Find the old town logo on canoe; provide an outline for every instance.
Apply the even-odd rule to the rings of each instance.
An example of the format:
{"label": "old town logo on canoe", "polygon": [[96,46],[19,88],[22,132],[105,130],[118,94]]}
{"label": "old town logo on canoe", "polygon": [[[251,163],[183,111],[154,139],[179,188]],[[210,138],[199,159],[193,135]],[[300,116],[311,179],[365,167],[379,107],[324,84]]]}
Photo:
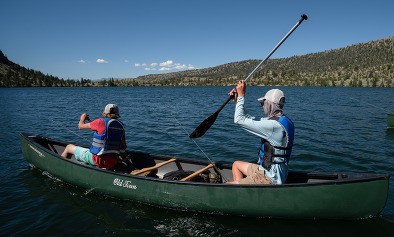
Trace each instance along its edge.
{"label": "old town logo on canoe", "polygon": [[130,181],[126,181],[121,179],[115,178],[113,182],[114,185],[117,186],[118,186],[131,189],[137,189],[137,186],[136,185],[132,185]]}

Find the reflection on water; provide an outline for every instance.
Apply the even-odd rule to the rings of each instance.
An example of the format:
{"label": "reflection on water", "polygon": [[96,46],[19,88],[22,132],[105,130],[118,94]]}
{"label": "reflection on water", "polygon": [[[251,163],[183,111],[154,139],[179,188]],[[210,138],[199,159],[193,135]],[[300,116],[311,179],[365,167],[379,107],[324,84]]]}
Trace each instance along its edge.
{"label": "reflection on water", "polygon": [[390,138],[394,138],[394,128],[387,128],[386,131],[386,136]]}

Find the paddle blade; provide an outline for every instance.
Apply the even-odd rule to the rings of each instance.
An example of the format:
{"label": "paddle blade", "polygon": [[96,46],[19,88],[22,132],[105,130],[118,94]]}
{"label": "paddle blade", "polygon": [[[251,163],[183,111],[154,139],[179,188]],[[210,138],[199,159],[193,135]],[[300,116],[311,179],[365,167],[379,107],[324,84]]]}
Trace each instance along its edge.
{"label": "paddle blade", "polygon": [[198,138],[204,135],[207,130],[212,126],[216,119],[220,111],[218,111],[216,112],[202,122],[189,136],[191,138]]}

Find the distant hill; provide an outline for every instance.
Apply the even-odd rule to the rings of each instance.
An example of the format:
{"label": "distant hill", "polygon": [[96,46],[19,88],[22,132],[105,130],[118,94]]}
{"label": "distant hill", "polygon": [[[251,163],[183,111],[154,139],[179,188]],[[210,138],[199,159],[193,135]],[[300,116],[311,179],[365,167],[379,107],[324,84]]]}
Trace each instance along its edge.
{"label": "distant hill", "polygon": [[3,65],[1,64],[8,66],[13,66],[16,64],[8,60],[8,58],[3,54],[1,50],[0,51],[0,65]]}
{"label": "distant hill", "polygon": [[[249,85],[271,85],[298,86],[363,86],[374,87],[379,86],[394,87],[394,37],[390,37],[374,41],[354,45],[342,48],[316,53],[279,59],[269,59],[253,77],[248,82]],[[234,85],[237,80],[246,78],[253,69],[259,64],[260,60],[245,60],[247,61],[235,62],[210,68],[163,74],[142,76],[137,78],[129,79],[123,81],[137,83],[141,85],[147,84],[152,85]]]}
{"label": "distant hill", "polygon": [[12,62],[5,56],[0,49],[0,87],[46,87],[59,86],[61,87],[66,86],[71,87],[85,85],[89,85],[90,80],[86,80],[81,79],[81,81],[58,79],[60,78],[50,75],[46,75],[39,71],[34,70],[26,68]]}
{"label": "distant hill", "polygon": [[[394,37],[377,40],[322,52],[279,59],[269,59],[255,75],[248,81],[248,85],[257,86],[333,86],[394,87]],[[133,78],[117,80],[113,79],[94,82],[88,79],[82,79],[77,81],[60,79],[56,77],[45,75],[40,72],[22,67],[8,60],[0,50],[0,87],[21,86],[207,86],[224,86],[233,85],[239,80],[246,78],[249,74],[258,64],[261,60],[249,60],[230,63],[210,68],[192,70],[162,74],[154,74]]]}

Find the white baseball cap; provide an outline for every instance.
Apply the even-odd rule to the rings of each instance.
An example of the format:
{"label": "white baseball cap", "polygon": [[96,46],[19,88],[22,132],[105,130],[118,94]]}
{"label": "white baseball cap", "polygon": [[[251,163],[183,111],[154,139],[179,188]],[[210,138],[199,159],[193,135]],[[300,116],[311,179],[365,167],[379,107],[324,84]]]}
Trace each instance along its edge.
{"label": "white baseball cap", "polygon": [[277,89],[271,89],[266,93],[264,97],[258,99],[259,102],[264,102],[262,101],[267,100],[280,105],[284,105],[285,101],[285,97],[283,92],[281,90]]}
{"label": "white baseball cap", "polygon": [[119,109],[117,105],[115,104],[110,104],[106,105],[104,112],[104,113],[111,114],[115,114],[119,115]]}

